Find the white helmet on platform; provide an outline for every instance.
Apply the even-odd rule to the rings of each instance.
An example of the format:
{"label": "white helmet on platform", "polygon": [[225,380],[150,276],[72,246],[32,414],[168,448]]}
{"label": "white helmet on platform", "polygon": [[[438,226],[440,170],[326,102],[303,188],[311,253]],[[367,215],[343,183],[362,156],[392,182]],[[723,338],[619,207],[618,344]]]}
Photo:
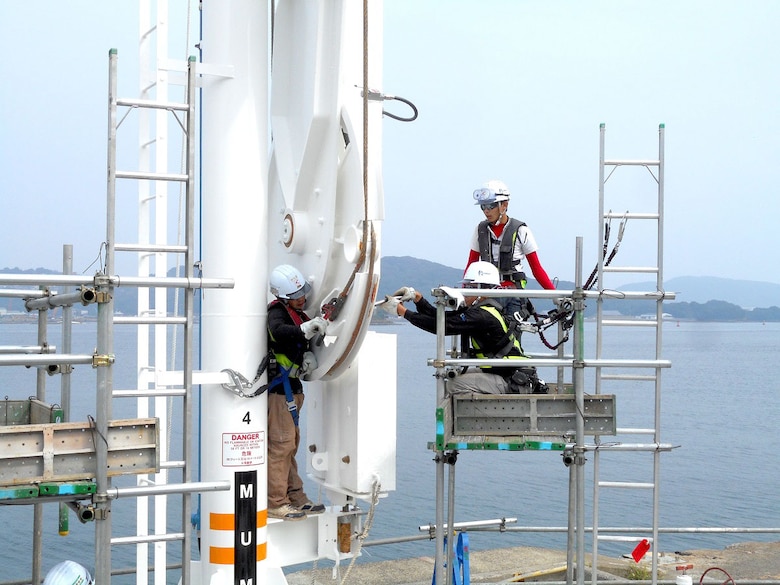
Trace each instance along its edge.
{"label": "white helmet on platform", "polygon": [[311,290],[311,285],[304,278],[300,271],[290,265],[284,264],[276,267],[272,272],[270,278],[270,290],[272,294],[281,299],[297,299],[309,294]]}
{"label": "white helmet on platform", "polygon": [[481,285],[480,288],[484,288],[497,287],[501,284],[498,270],[496,266],[488,262],[482,261],[477,261],[469,265],[464,275],[462,282],[467,285],[471,283]]}
{"label": "white helmet on platform", "polygon": [[74,561],[66,560],[54,566],[47,574],[42,585],[91,585],[95,582],[87,569]]}
{"label": "white helmet on platform", "polygon": [[499,180],[488,180],[481,188],[474,191],[473,196],[477,205],[509,201],[510,193],[506,184]]}

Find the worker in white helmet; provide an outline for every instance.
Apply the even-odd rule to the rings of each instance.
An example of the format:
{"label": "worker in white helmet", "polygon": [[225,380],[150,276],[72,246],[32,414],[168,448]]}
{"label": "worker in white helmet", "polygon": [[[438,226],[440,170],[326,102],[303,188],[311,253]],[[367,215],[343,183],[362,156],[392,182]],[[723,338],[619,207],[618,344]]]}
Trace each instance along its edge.
{"label": "worker in white helmet", "polygon": [[[522,221],[509,217],[507,212],[510,199],[510,192],[506,184],[498,180],[490,180],[472,194],[476,204],[481,206],[485,219],[478,224],[473,233],[467,267],[479,260],[489,262],[498,268],[503,288],[525,288],[527,280],[524,263],[526,261],[535,279],[544,289],[553,290],[555,286],[542,266],[538,256],[538,247],[530,228]],[[518,310],[524,320],[532,308],[526,300],[510,298],[505,301],[507,315],[512,315]]]}
{"label": "worker in white helmet", "polygon": [[276,267],[270,275],[270,292],[277,298],[268,305],[267,329],[268,333],[268,346],[275,360],[269,365],[268,404],[268,517],[286,520],[302,520],[309,514],[323,513],[325,505],[310,501],[303,489],[303,483],[298,473],[296,458],[300,437],[298,417],[304,401],[302,377],[314,371],[317,366],[315,354],[311,351],[310,342],[315,336],[325,334],[328,322],[320,316],[311,318],[303,311],[307,298],[312,289],[299,270],[287,263]]}
{"label": "worker in white helmet", "polygon": [[[525,393],[546,393],[548,389],[545,383],[538,379],[535,368],[521,366],[522,361],[526,359],[519,341],[507,324],[498,299],[480,296],[479,290],[499,288],[501,284],[497,267],[488,262],[478,261],[471,264],[464,275],[463,288],[474,289],[473,293],[463,295],[462,306],[445,314],[445,335],[459,335],[467,339],[471,357],[481,359],[507,359],[507,365],[501,367],[481,366],[474,371],[462,373],[446,380],[446,391],[448,395],[472,392],[486,394]],[[388,311],[394,312],[419,328],[436,334],[436,308],[412,287],[403,287],[391,295],[387,296],[385,302]],[[402,303],[414,300],[416,311],[409,310]]]}
{"label": "worker in white helmet", "polygon": [[70,560],[66,560],[57,564],[49,570],[43,582],[43,585],[93,585],[94,581],[88,570],[80,564]]}

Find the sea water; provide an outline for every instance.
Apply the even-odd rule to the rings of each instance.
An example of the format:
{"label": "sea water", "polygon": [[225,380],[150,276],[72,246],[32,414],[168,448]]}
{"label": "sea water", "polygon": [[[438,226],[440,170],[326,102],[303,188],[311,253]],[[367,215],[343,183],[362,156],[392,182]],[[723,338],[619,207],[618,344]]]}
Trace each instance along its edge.
{"label": "sea water", "polygon": [[[701,323],[668,321],[663,324],[662,359],[671,360],[672,368],[662,370],[661,442],[675,447],[660,456],[660,527],[780,528],[780,509],[778,455],[780,408],[780,323]],[[434,439],[435,383],[428,359],[435,355],[435,337],[404,322],[374,329],[397,337],[398,355],[396,490],[379,502],[367,541],[420,535],[419,527],[435,522],[435,462],[427,444]],[[449,472],[455,475],[455,522],[517,517],[516,527],[567,527],[569,470],[557,451],[461,451]],[[29,577],[32,555],[32,505],[0,506],[5,529],[0,535],[0,581]],[[67,558],[93,564],[94,524],[80,524],[71,513],[69,536],[57,535],[57,504],[44,505],[43,547],[45,568]],[[650,526],[647,496],[631,490],[602,491],[599,526]],[[610,327],[603,340],[601,356],[618,359],[653,359],[653,331]],[[473,532],[470,539],[471,551],[517,546],[566,547],[566,534],[559,532]],[[777,534],[660,534],[659,550],[672,551],[693,548],[720,548],[734,542],[749,540],[780,540]],[[115,388],[133,388],[135,376],[135,330],[118,325],[115,338]],[[634,452],[611,469],[604,455],[600,478],[618,481],[652,481],[652,454]],[[84,420],[95,408],[95,372],[88,366],[77,366],[73,377],[72,420]],[[359,563],[434,554],[433,542],[427,540],[364,547]],[[36,370],[16,366],[0,368],[0,395],[20,400],[35,394]],[[630,426],[647,414],[647,394],[652,395],[652,384],[628,394],[616,389],[618,427]],[[0,345],[35,345],[37,327],[33,324],[4,324],[0,326]],[[96,337],[95,322],[73,325],[73,353],[93,353]],[[113,523],[116,534],[132,534],[135,520],[133,510],[118,499],[113,508]],[[113,566],[132,566],[135,546],[113,546]],[[592,525],[592,455],[587,456],[586,525]],[[601,543],[598,551],[612,555],[627,554],[634,546],[630,543]],[[585,323],[585,357],[595,357],[595,323]],[[113,416],[134,416],[132,399],[118,402]],[[59,401],[59,377],[47,378],[49,402]],[[546,351],[536,337],[523,336],[525,350],[536,353]],[[60,327],[49,325],[49,339],[58,346]],[[309,497],[318,497],[317,486],[306,480]],[[181,513],[172,506],[169,515],[175,527]],[[595,380],[590,372],[585,383],[590,389]]]}
{"label": "sea water", "polygon": [[[780,502],[776,446],[779,439],[780,375],[780,323],[700,323],[671,321],[663,323],[662,359],[671,360],[672,368],[662,370],[661,441],[676,447],[660,456],[660,525],[666,527],[780,527]],[[418,533],[418,526],[435,523],[435,465],[426,446],[434,434],[435,383],[426,359],[435,356],[434,337],[407,324],[390,328],[398,333],[398,425],[397,492],[378,504],[372,537],[379,538]],[[569,473],[558,451],[461,451],[455,466],[455,522],[516,517],[518,526],[567,526]],[[607,490],[601,489],[599,526],[650,527],[652,519],[648,496],[631,490]],[[655,355],[653,330],[607,328],[601,356],[616,359],[652,359]],[[566,534],[517,532],[498,534],[480,532],[471,535],[471,550],[510,546],[566,547]],[[687,548],[718,548],[740,540],[780,540],[779,534],[661,534],[660,550],[683,550]],[[599,473],[602,480],[652,482],[652,453],[630,453],[619,456],[619,469],[613,471],[603,462]],[[652,402],[653,386],[644,384],[645,397],[616,392],[618,427],[634,426],[625,418],[647,409],[647,397]],[[366,551],[377,559],[433,553],[429,544],[406,543]],[[585,323],[585,357],[595,357],[595,323]],[[599,552],[618,555],[631,552],[633,543],[601,543]],[[587,482],[585,524],[592,525],[592,481]],[[538,340],[525,334],[522,341],[527,352],[545,352]],[[592,477],[592,456],[588,456],[586,475]],[[650,442],[651,438],[632,438],[631,442]],[[587,376],[586,387],[592,389],[592,376]],[[602,392],[611,392],[614,386],[603,385]]]}

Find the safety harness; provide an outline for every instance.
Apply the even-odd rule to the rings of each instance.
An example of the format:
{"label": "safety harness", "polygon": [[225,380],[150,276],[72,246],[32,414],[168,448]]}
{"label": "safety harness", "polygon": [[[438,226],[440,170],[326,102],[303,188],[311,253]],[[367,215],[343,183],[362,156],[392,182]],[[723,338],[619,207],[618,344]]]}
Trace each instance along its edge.
{"label": "safety harness", "polygon": [[[277,355],[269,348],[258,367],[254,380],[250,382],[241,374],[230,369],[221,370],[231,377],[232,385],[222,384],[223,388],[233,391],[242,397],[252,398],[260,395],[266,391],[274,388],[281,384],[284,390],[287,407],[297,427],[299,423],[299,415],[289,379],[296,376],[300,368],[298,364],[293,363],[287,356],[283,356],[285,364],[279,363]],[[245,394],[242,389],[251,388],[258,382],[264,372],[273,368],[274,365],[278,371],[268,383],[260,386],[253,393]],[[286,303],[282,303],[278,299],[271,302],[268,307],[269,309],[275,305],[280,303],[284,306],[293,322],[296,326],[300,326],[306,319]]]}
{"label": "safety harness", "polygon": [[486,311],[500,322],[504,331],[504,335],[501,339],[495,346],[497,349],[491,352],[484,348],[480,348],[477,342],[472,339],[472,344],[477,351],[483,353],[477,357],[488,357],[494,359],[501,359],[509,356],[510,352],[514,349],[518,351],[521,357],[523,352],[519,342],[510,329],[500,310],[500,305],[491,299],[478,308]]}
{"label": "safety harness", "polygon": [[[498,264],[497,265],[502,281],[511,281],[521,288],[525,286],[525,274],[515,270],[515,263],[513,257],[515,244],[519,228],[528,224],[510,217],[505,225],[500,239]],[[490,227],[491,223],[484,219],[478,226],[478,244],[481,260],[495,263],[492,251],[492,242],[495,238]]]}
{"label": "safety harness", "polygon": [[[522,359],[524,354],[518,338],[514,335],[513,331],[509,326],[500,309],[500,304],[496,301],[492,299],[485,299],[479,306],[479,308],[486,311],[500,322],[505,335],[494,345],[494,349],[480,347],[478,342],[472,336],[464,336],[460,339],[465,342],[466,347],[463,348],[467,354],[472,354],[477,358],[500,359]],[[511,375],[511,369],[507,368],[500,368],[502,376]],[[514,349],[518,355],[510,355]],[[483,370],[489,369],[489,366],[484,366]]]}
{"label": "safety harness", "polygon": [[[282,383],[288,410],[291,414],[296,428],[299,422],[299,416],[297,406],[295,402],[289,378],[297,375],[300,365],[293,363],[288,356],[281,354],[274,354],[279,371],[268,384],[268,391]],[[294,324],[298,327],[309,318],[293,309],[286,303],[282,303],[278,299],[269,304],[269,309],[275,305],[281,303],[287,311]],[[275,341],[272,335],[269,330],[269,335],[272,341]],[[269,354],[274,353],[269,349]]]}

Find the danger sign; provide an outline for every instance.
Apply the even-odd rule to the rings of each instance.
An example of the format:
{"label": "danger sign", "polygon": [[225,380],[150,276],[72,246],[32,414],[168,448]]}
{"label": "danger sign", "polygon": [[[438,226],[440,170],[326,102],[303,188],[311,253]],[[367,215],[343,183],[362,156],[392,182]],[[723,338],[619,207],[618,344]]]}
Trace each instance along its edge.
{"label": "danger sign", "polygon": [[264,463],[265,441],[265,432],[255,431],[257,432],[248,432],[222,433],[222,466],[227,467],[257,466]]}

